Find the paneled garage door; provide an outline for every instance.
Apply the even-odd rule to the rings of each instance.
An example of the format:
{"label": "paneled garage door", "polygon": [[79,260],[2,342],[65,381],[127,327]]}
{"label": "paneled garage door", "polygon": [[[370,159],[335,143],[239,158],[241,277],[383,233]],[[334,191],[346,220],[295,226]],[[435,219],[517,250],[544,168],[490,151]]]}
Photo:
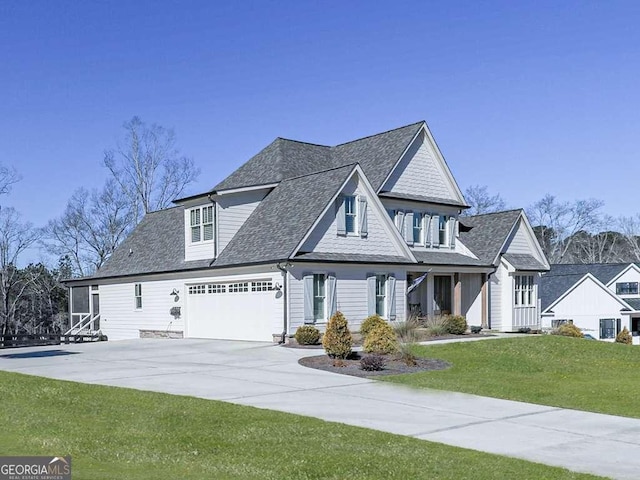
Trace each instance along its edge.
{"label": "paneled garage door", "polygon": [[193,338],[205,338],[238,340],[271,341],[279,302],[281,307],[282,298],[278,299],[271,280],[248,280],[248,281],[217,283],[204,283],[187,286],[188,293],[187,318],[187,336]]}

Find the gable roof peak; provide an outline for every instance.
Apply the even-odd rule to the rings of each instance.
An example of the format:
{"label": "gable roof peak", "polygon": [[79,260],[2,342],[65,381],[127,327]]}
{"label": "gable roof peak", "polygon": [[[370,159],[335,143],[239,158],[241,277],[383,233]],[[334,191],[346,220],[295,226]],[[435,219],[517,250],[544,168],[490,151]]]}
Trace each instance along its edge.
{"label": "gable roof peak", "polygon": [[516,208],[512,209],[504,210],[496,212],[491,212],[479,214],[462,217],[461,219],[464,223],[464,219],[471,219],[479,217],[484,217],[494,215],[504,215],[517,212],[519,213],[524,212],[524,208]]}
{"label": "gable roof peak", "polygon": [[426,121],[422,120],[421,121],[399,127],[394,128],[384,131],[362,137],[335,145],[335,147],[339,147],[347,145],[364,140],[367,140],[376,137],[381,136],[398,131],[404,129],[421,125],[426,125]]}

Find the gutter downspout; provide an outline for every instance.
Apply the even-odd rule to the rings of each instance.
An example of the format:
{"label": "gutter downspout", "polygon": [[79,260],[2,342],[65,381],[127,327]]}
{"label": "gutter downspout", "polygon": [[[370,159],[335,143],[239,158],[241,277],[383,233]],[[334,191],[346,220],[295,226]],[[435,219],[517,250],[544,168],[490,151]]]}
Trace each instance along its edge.
{"label": "gutter downspout", "polygon": [[486,304],[487,312],[487,326],[490,330],[492,328],[491,323],[492,325],[491,310],[491,301],[490,280],[491,276],[497,272],[498,266],[493,267],[493,271],[487,274],[486,282],[487,284],[487,306]]}
{"label": "gutter downspout", "polygon": [[281,336],[281,340],[277,343],[280,345],[284,344],[286,338],[288,326],[288,300],[287,302],[288,294],[288,272],[286,268],[288,264],[286,262],[284,267],[279,263],[277,263],[276,266],[283,274],[283,300],[284,304],[283,313],[283,330]]}

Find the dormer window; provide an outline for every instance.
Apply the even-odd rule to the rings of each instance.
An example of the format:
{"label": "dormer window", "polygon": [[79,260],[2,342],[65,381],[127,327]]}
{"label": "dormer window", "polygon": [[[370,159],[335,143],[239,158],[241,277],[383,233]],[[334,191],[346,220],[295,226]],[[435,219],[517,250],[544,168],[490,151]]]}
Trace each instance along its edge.
{"label": "dormer window", "polygon": [[213,206],[198,207],[190,210],[191,243],[194,243],[213,240]]}

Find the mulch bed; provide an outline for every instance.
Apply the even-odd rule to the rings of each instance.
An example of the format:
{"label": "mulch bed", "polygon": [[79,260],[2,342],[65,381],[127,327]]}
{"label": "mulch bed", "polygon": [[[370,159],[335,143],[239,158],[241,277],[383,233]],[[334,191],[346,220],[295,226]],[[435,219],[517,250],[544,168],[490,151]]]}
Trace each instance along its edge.
{"label": "mulch bed", "polygon": [[344,366],[334,366],[334,360],[325,355],[306,357],[300,359],[299,364],[306,367],[318,369],[336,373],[360,377],[374,377],[410,373],[414,373],[423,371],[444,370],[451,367],[451,363],[438,359],[416,358],[417,365],[413,366],[409,366],[393,356],[386,356],[386,365],[384,369],[379,371],[365,371],[360,368],[360,359],[362,354],[358,353],[354,353],[349,359],[343,360]]}

